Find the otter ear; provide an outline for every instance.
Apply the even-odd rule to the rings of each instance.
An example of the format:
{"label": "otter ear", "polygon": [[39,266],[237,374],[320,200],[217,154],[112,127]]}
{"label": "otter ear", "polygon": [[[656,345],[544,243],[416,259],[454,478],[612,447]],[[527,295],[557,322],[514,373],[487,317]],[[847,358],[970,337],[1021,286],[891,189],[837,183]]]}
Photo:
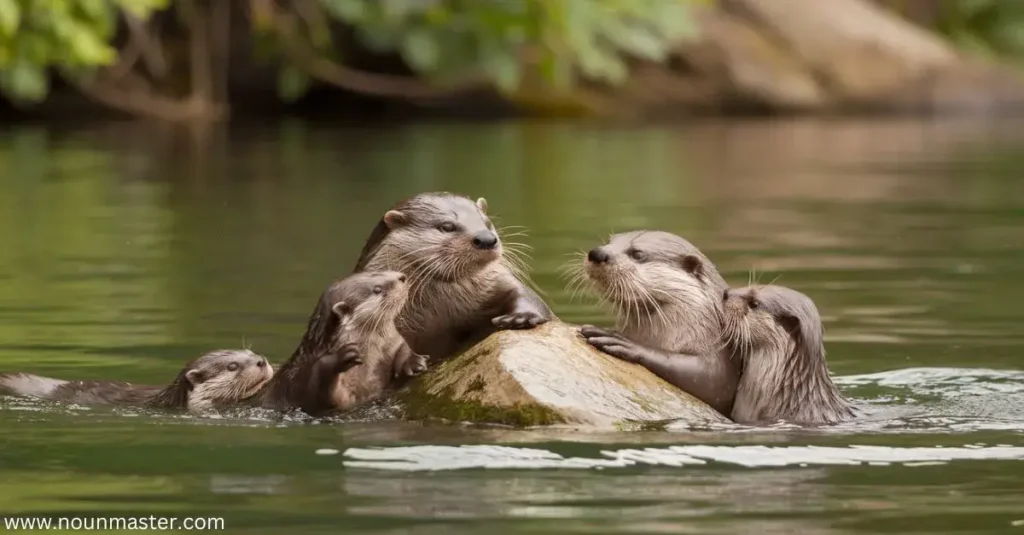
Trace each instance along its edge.
{"label": "otter ear", "polygon": [[486,199],[483,197],[481,197],[476,200],[476,205],[483,214],[487,214],[488,205]]}
{"label": "otter ear", "polygon": [[346,325],[351,319],[352,313],[352,309],[345,301],[341,301],[332,305],[332,311],[337,317],[341,326]]}
{"label": "otter ear", "polygon": [[197,369],[191,369],[186,372],[185,376],[189,383],[194,386],[203,383],[206,379],[205,374],[201,370]]}
{"label": "otter ear", "polygon": [[693,275],[700,276],[702,269],[702,263],[700,259],[692,255],[684,255],[679,261],[681,267],[687,272]]}
{"label": "otter ear", "polygon": [[791,337],[796,338],[802,337],[801,326],[800,320],[789,314],[778,316],[776,320]]}
{"label": "otter ear", "polygon": [[388,228],[391,229],[406,223],[407,219],[405,214],[403,212],[395,210],[390,210],[383,216],[383,221]]}

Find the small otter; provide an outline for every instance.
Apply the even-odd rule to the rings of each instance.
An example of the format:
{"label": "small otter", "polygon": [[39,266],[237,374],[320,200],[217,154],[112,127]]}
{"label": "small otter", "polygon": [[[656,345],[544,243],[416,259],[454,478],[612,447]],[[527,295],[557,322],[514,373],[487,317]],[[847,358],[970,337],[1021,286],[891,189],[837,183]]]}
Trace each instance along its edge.
{"label": "small otter", "polygon": [[662,231],[633,231],[612,236],[607,244],[590,250],[580,266],[576,267],[576,283],[587,282],[616,309],[621,331],[615,332],[588,325],[579,330],[586,341],[606,354],[641,365],[668,382],[698,398],[727,417],[731,411],[740,370],[722,343],[722,295],[727,286],[714,264],[695,246],[681,237]]}
{"label": "small otter", "polygon": [[466,197],[443,192],[418,194],[399,203],[386,212],[369,237],[354,268],[354,272],[396,270],[408,273],[410,288],[409,302],[398,318],[398,328],[414,351],[427,354],[440,362],[500,329],[529,329],[553,319],[554,315],[544,301],[515,275],[517,270],[487,214],[487,203],[483,197],[473,201]]}
{"label": "small otter", "polygon": [[815,304],[809,297],[793,289],[772,285],[755,285],[726,291],[724,295],[724,313],[727,343],[743,366],[731,417],[735,422],[748,424],[773,423],[781,420],[798,425],[823,425],[839,423],[854,417],[852,405],[843,397],[831,379],[827,366],[823,342],[824,328]]}
{"label": "small otter", "polygon": [[397,330],[395,320],[408,299],[408,287],[405,276],[398,271],[359,273],[336,281],[323,292],[310,317],[305,334],[290,358],[251,403],[259,406],[284,412],[296,407],[313,416],[338,410],[346,410],[364,402],[375,399],[388,389],[426,370],[428,357],[413,352]]}
{"label": "small otter", "polygon": [[247,350],[217,350],[203,355],[186,365],[168,386],[138,385],[116,381],[69,381],[22,373],[0,374],[0,389],[16,395],[87,405],[107,404],[144,406],[167,409],[184,409],[197,412],[231,404],[250,397],[268,382],[273,375],[273,368],[264,357]]}

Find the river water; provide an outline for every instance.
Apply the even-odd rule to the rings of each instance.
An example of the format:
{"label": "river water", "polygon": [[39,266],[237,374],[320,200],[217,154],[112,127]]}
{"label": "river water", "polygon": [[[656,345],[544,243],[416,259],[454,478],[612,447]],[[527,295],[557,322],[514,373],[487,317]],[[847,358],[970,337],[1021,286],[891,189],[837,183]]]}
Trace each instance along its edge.
{"label": "river water", "polygon": [[0,368],[67,378],[167,382],[185,361],[211,348],[248,346],[278,362],[288,357],[321,290],[334,278],[349,272],[369,231],[389,204],[417,191],[450,190],[487,198],[501,225],[528,226],[529,235],[510,238],[533,246],[532,276],[562,319],[609,324],[607,312],[588,300],[570,300],[558,271],[574,251],[589,248],[615,231],[644,227],[675,231],[704,249],[733,285],[753,279],[795,287],[814,298],[826,322],[829,365],[844,391],[867,411],[862,420],[830,430],[756,429],[621,433],[553,432],[376,422],[325,424],[143,414],[0,398],[0,512],[5,515],[223,517],[230,531],[257,533],[307,532],[444,533],[1024,533],[1024,374],[1021,357],[1024,346],[1024,124],[967,121],[762,121],[660,127],[607,127],[546,123],[388,125],[342,128],[288,121],[191,132],[121,123],[59,129],[23,126],[0,132]]}

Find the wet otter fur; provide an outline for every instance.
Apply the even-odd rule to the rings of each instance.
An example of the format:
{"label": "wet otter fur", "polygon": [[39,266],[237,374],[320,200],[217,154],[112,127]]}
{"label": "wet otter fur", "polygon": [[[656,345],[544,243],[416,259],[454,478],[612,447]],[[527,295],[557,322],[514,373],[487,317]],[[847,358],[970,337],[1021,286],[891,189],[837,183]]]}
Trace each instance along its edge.
{"label": "wet otter fur", "polygon": [[268,382],[273,375],[273,368],[264,357],[248,350],[226,349],[207,353],[188,363],[168,386],[163,387],[151,385],[138,385],[117,381],[69,381],[22,373],[0,373],[0,391],[16,395],[87,405],[109,404],[143,406],[164,409],[186,409],[195,413],[230,405],[250,397]]}
{"label": "wet otter fur", "polygon": [[427,369],[427,356],[414,353],[396,329],[395,320],[408,298],[408,285],[402,272],[362,272],[336,281],[322,293],[310,317],[306,331],[294,352],[260,393],[251,400],[252,405],[284,412],[297,408],[313,416],[347,410],[378,397],[390,388],[399,386],[405,379],[421,374]]}
{"label": "wet otter fur", "polygon": [[579,332],[589,344],[609,355],[641,365],[668,382],[703,401],[726,417],[731,413],[740,369],[722,343],[723,329],[722,295],[727,286],[714,264],[696,247],[685,239],[664,231],[642,230],[612,235],[605,245],[589,250],[581,261],[573,264],[570,270],[574,275],[570,285],[575,287],[588,286],[615,309],[619,326],[617,331],[586,325]]}
{"label": "wet otter fur", "polygon": [[780,421],[800,425],[826,425],[839,423],[855,417],[853,407],[842,395],[831,379],[825,356],[823,324],[814,302],[807,296],[790,288],[774,285],[754,285],[730,290],[724,294],[724,305],[727,344],[743,367],[731,416],[739,424],[772,424]]}
{"label": "wet otter fur", "polygon": [[514,251],[504,247],[498,232],[487,215],[487,201],[481,197],[475,202],[464,196],[441,192],[419,194],[400,202],[387,211],[371,233],[354,268],[354,272],[392,270],[404,272],[409,276],[410,299],[398,319],[398,330],[416,353],[429,354],[435,362],[442,361],[500,329],[529,329],[553,319],[554,315],[544,301],[516,276],[521,273]]}

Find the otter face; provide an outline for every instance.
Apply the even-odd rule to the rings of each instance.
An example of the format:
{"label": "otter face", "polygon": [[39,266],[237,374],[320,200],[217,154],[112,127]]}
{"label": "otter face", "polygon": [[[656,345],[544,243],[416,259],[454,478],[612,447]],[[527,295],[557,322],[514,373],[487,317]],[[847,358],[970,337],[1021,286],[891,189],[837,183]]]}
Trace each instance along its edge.
{"label": "otter face", "polygon": [[268,381],[273,377],[273,369],[266,358],[249,350],[217,350],[203,355],[189,365],[185,377],[191,387],[188,403],[190,408],[204,408],[219,403],[233,403],[252,396]]}
{"label": "otter face", "polygon": [[590,250],[585,256],[583,269],[587,278],[603,296],[628,316],[631,311],[641,312],[663,311],[666,305],[707,308],[715,309],[725,283],[714,266],[697,248],[681,237],[663,231],[635,231],[613,235],[607,244]]}
{"label": "otter face", "polygon": [[803,294],[789,288],[771,285],[754,285],[746,287],[726,290],[723,295],[724,310],[727,338],[731,346],[745,358],[752,351],[791,347],[804,351],[807,356],[821,353],[824,332],[818,311],[812,300]]}
{"label": "otter face", "polygon": [[423,194],[412,198],[386,213],[383,220],[389,231],[382,247],[388,248],[380,253],[394,255],[394,268],[405,271],[413,281],[428,278],[452,280],[480,269],[500,259],[503,253],[502,243],[494,226],[486,214],[487,204],[483,197],[474,202],[467,198],[448,194]]}
{"label": "otter face", "polygon": [[324,295],[324,303],[338,319],[340,329],[372,329],[382,325],[384,321],[393,322],[406,303],[409,293],[407,278],[403,273],[395,271],[383,271],[379,272],[366,272],[354,274],[334,284]]}

